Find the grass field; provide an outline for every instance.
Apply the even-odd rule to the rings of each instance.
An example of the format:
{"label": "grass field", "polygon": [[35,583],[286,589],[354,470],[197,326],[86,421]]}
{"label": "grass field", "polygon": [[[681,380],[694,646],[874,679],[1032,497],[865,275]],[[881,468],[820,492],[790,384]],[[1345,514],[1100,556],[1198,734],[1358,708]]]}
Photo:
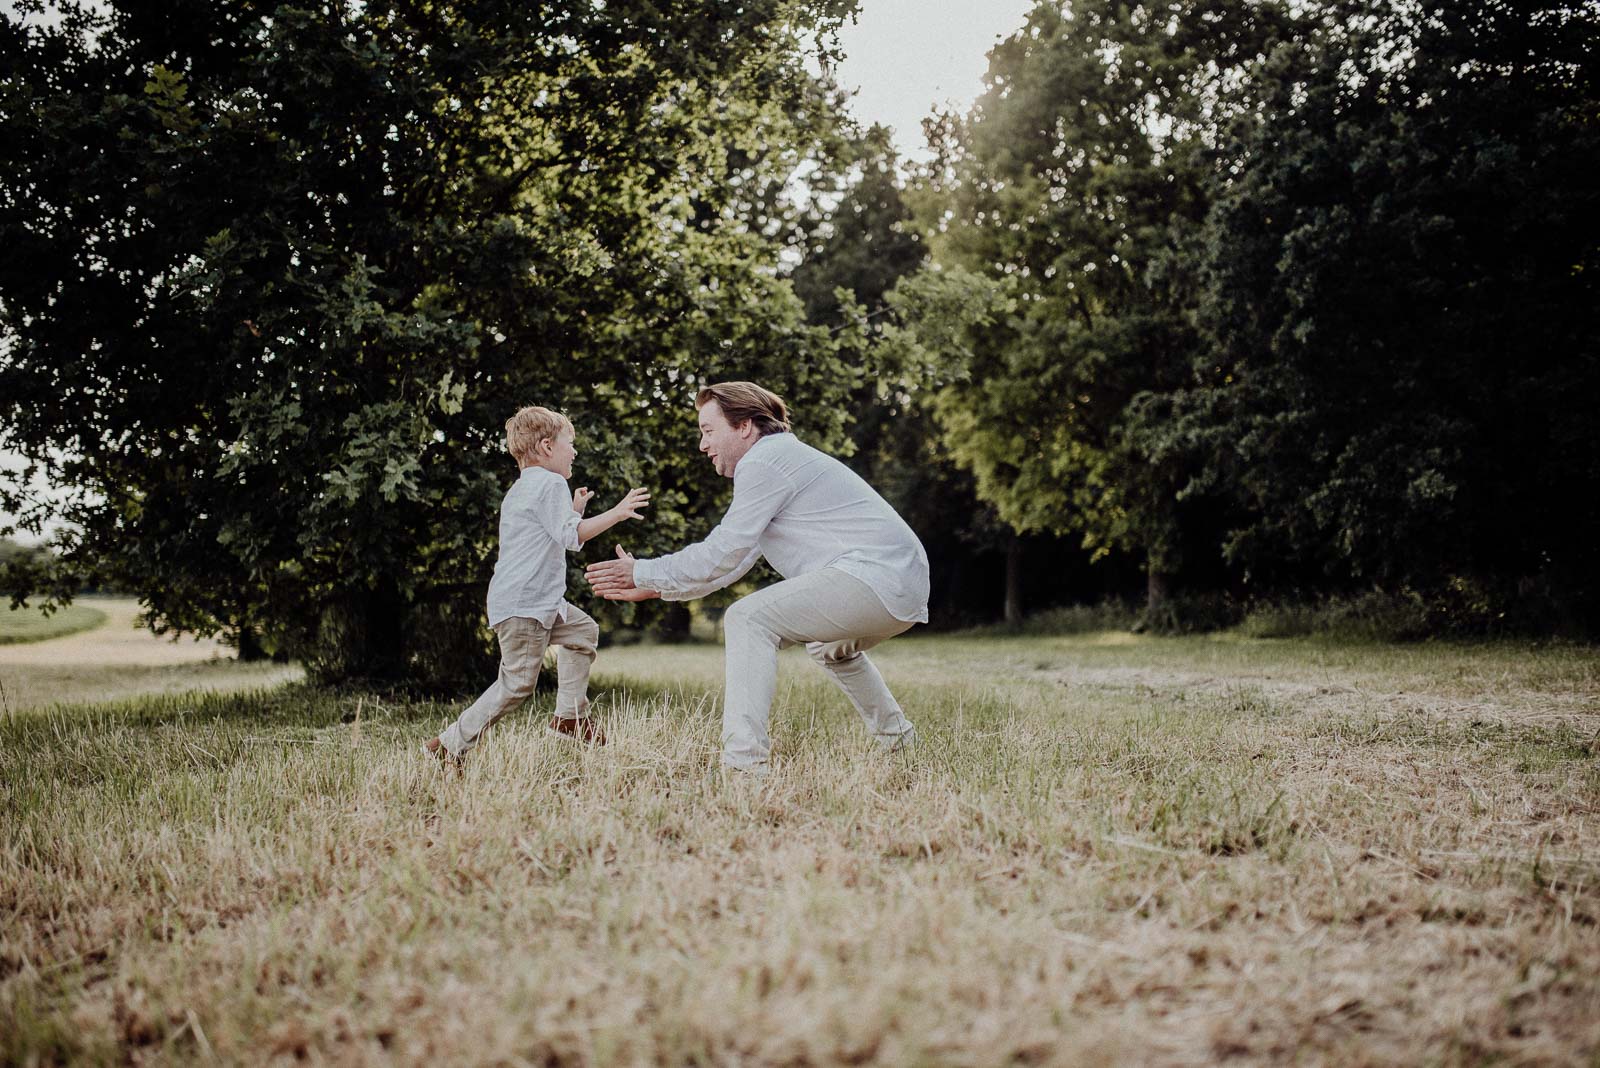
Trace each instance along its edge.
{"label": "grass field", "polygon": [[596,700],[614,743],[582,752],[541,733],[550,695],[496,728],[459,777],[421,760],[415,747],[456,709],[288,687],[260,693],[144,697],[119,704],[15,711],[0,724],[7,769],[0,792],[0,1062],[694,1063],[1595,1064],[1600,1052],[1600,661],[1592,647],[1358,646],[1321,642],[1142,638],[1106,632],[1065,638],[901,638],[874,654],[924,738],[909,759],[876,754],[844,701],[802,655],[785,653],[770,781],[724,780],[715,766],[721,649],[625,647],[602,652]]}
{"label": "grass field", "polygon": [[51,639],[94,628],[106,622],[106,614],[89,604],[77,603],[58,610],[47,617],[37,605],[13,610],[6,606],[0,606],[0,645],[27,643]]}

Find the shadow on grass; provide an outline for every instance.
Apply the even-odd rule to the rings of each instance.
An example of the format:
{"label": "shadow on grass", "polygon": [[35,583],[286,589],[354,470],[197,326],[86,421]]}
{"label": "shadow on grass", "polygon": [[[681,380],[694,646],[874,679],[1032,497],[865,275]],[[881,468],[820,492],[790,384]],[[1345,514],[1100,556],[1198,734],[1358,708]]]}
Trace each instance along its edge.
{"label": "shadow on grass", "polygon": [[[176,722],[216,722],[247,721],[257,725],[321,727],[352,723],[360,706],[366,716],[380,714],[389,720],[425,722],[446,711],[460,712],[477,697],[477,693],[427,696],[403,691],[321,686],[307,682],[293,682],[266,689],[225,692],[194,690],[93,702],[68,702],[19,712],[0,719],[0,744],[15,745],[47,737],[59,741],[63,731],[70,733],[86,725],[101,727],[113,723],[122,728],[158,727]],[[625,701],[657,703],[667,698],[701,698],[707,690],[689,684],[609,680],[590,689],[591,703],[602,709]],[[539,688],[529,700],[534,705],[554,696],[555,687],[541,676]]]}
{"label": "shadow on grass", "polygon": [[[242,796],[278,798],[283,791],[347,798],[373,775],[374,759],[388,753],[411,755],[417,744],[457,716],[468,700],[413,699],[295,683],[264,691],[236,693],[192,692],[34,710],[0,719],[0,741],[14,765],[29,772],[0,778],[0,826],[24,827],[38,811],[98,810],[119,804],[154,805],[177,812],[213,806],[236,785],[266,775],[274,784],[264,793],[247,789]],[[687,716],[706,695],[690,686],[629,684],[597,687],[591,693],[603,722],[610,709],[627,706],[670,717]],[[502,723],[536,726],[554,710],[554,690],[541,690]],[[234,800],[231,816],[270,822],[282,815],[277,800],[268,802],[258,811]]]}

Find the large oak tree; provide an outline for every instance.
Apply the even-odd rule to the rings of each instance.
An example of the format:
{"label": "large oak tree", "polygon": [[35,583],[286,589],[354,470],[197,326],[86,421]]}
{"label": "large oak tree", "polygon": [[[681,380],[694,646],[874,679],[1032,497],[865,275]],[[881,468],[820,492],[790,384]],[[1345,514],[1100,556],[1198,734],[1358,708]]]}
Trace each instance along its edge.
{"label": "large oak tree", "polygon": [[[94,573],[137,589],[159,628],[253,636],[307,658],[322,678],[453,681],[482,654],[481,591],[492,563],[497,499],[515,472],[500,445],[502,421],[520,404],[542,403],[568,411],[579,427],[579,479],[607,497],[639,483],[657,490],[653,522],[626,533],[641,552],[682,541],[715,484],[693,457],[693,385],[704,378],[756,376],[788,395],[815,439],[840,440],[839,369],[855,335],[811,328],[778,265],[787,183],[806,159],[832,150],[835,95],[803,65],[854,6],[846,0],[609,0],[605,3],[423,2],[288,4],[179,0],[168,4],[30,5],[0,22],[0,136],[8,146],[0,182],[0,443],[72,495],[62,583]],[[16,574],[15,594],[38,589],[39,575]],[[0,505],[27,509],[15,482]]]}

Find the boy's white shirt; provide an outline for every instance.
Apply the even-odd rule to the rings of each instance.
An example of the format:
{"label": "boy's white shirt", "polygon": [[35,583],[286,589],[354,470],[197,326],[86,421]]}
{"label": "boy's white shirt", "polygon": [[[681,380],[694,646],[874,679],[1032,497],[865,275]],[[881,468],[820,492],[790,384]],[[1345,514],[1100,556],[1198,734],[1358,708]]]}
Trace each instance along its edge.
{"label": "boy's white shirt", "polygon": [[573,510],[567,479],[545,467],[525,467],[502,501],[499,522],[499,554],[487,596],[488,621],[491,628],[513,616],[535,619],[548,628],[567,618],[565,552],[581,549],[578,527],[583,517]]}
{"label": "boy's white shirt", "polygon": [[929,567],[925,550],[911,528],[875,490],[840,461],[799,441],[792,433],[762,436],[735,466],[733,500],[723,519],[705,540],[673,554],[635,562],[634,581],[638,587],[659,592],[665,601],[699,598],[739,580],[763,555],[786,580],[831,566],[860,580],[872,589],[892,616],[900,621],[927,622]]}

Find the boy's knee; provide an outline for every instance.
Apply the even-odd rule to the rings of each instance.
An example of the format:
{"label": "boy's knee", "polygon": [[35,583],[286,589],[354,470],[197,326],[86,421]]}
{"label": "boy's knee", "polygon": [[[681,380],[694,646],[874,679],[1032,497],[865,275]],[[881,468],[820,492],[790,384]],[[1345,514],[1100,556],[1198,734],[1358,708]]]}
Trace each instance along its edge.
{"label": "boy's knee", "polygon": [[559,655],[563,650],[575,653],[593,659],[596,655],[599,638],[599,625],[591,619],[584,622],[571,624],[569,628],[561,632],[553,644]]}
{"label": "boy's knee", "polygon": [[519,701],[532,696],[536,690],[538,674],[537,669],[531,673],[509,673],[502,678],[502,685],[508,696]]}

